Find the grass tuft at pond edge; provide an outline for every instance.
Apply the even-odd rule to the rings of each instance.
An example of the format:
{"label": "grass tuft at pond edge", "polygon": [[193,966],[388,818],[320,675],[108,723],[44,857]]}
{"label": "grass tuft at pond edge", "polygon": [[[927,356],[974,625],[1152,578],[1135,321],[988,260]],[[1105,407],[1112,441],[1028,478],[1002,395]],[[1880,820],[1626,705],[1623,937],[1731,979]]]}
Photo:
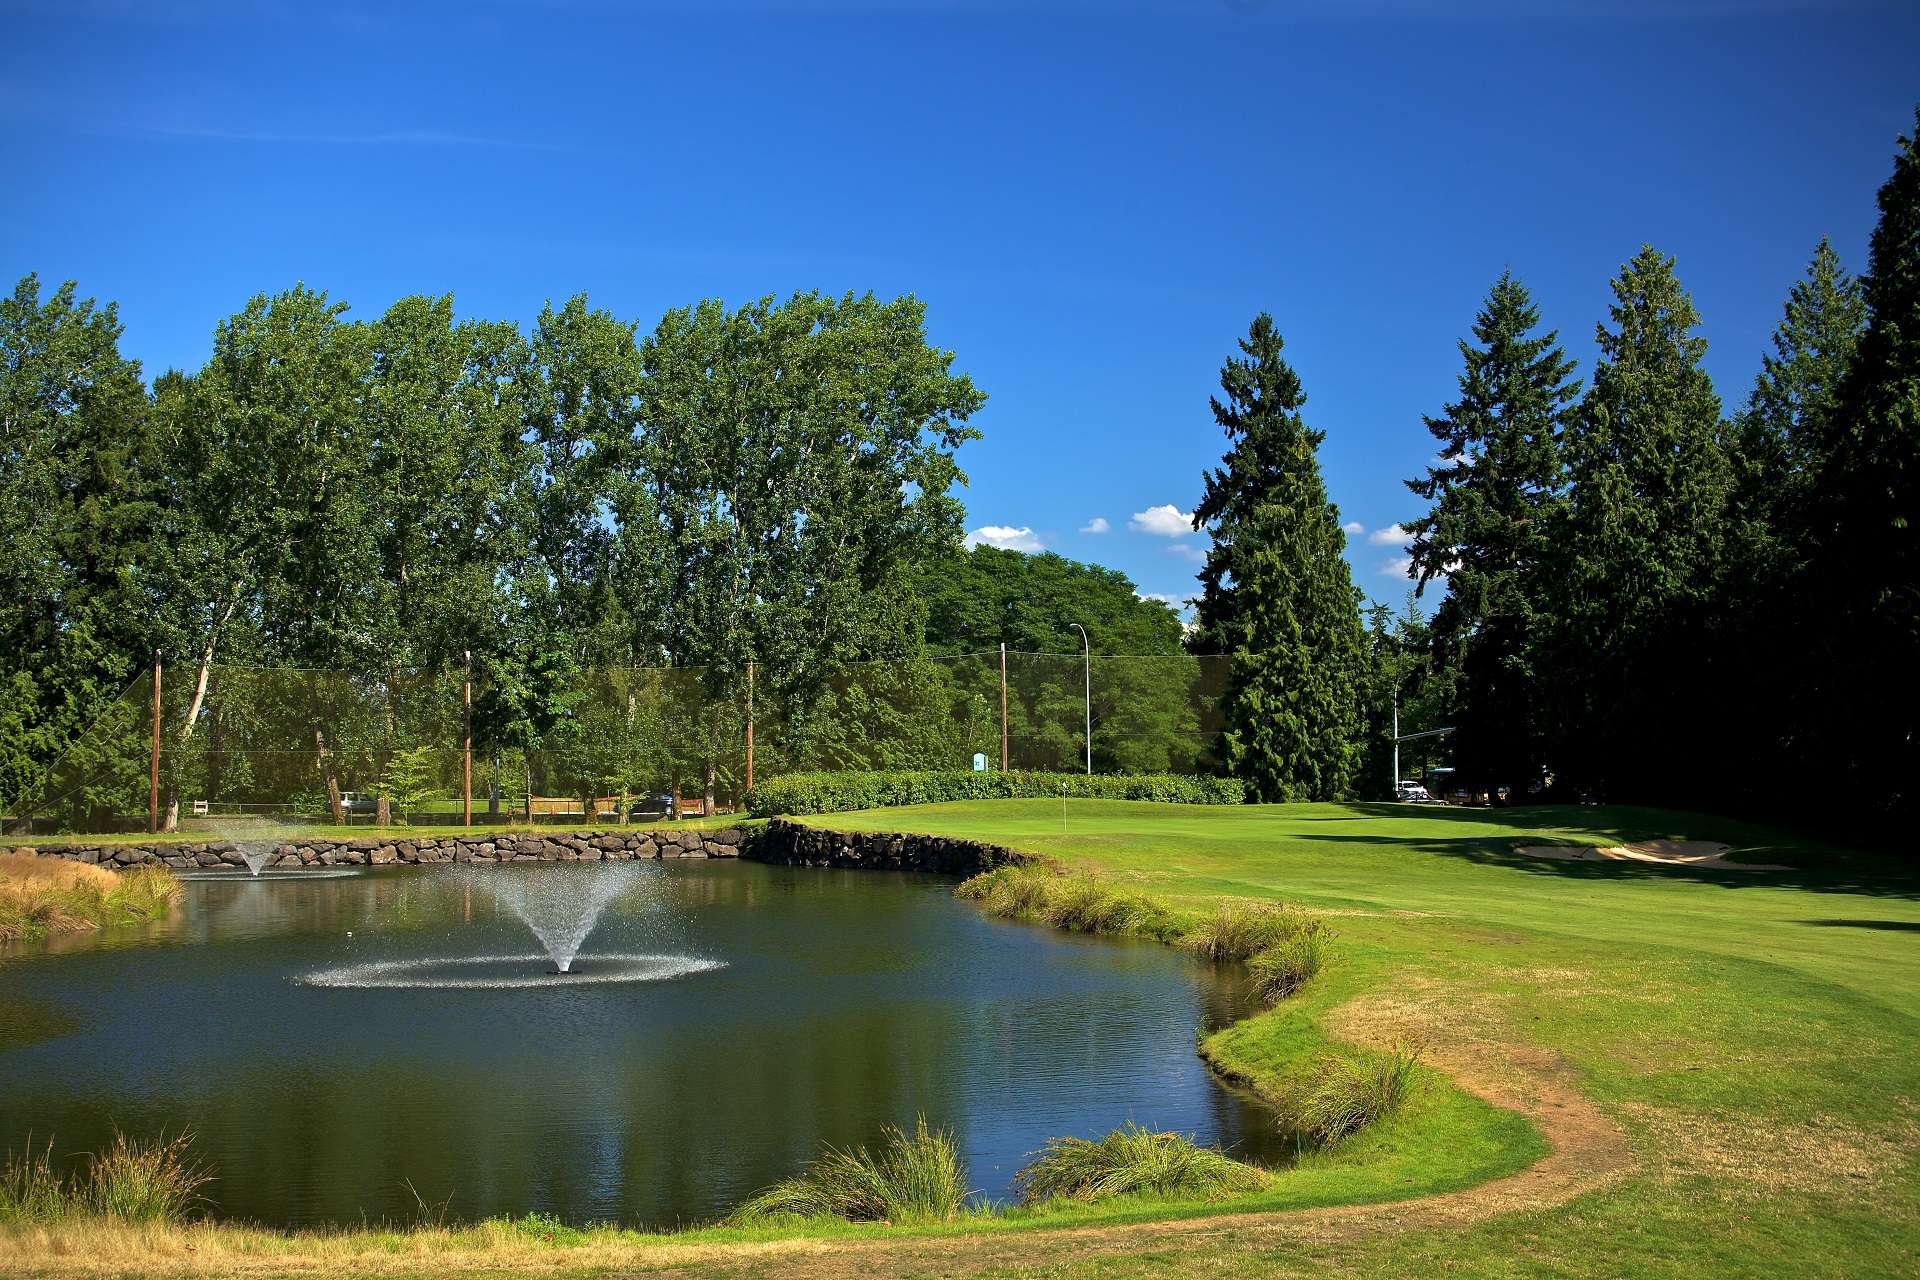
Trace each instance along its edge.
{"label": "grass tuft at pond edge", "polygon": [[201,1202],[200,1190],[213,1179],[202,1163],[188,1154],[193,1135],[186,1131],[146,1143],[117,1132],[105,1151],[87,1156],[84,1164],[70,1176],[59,1175],[52,1164],[51,1141],[37,1150],[30,1145],[24,1154],[8,1153],[0,1167],[0,1220],[43,1224],[93,1217],[128,1223],[175,1223],[185,1220]]}
{"label": "grass tuft at pond edge", "polygon": [[863,1146],[843,1150],[829,1146],[798,1175],[759,1191],[730,1215],[727,1222],[741,1226],[784,1218],[807,1219],[836,1218],[848,1221],[922,1224],[954,1220],[962,1214],[968,1194],[967,1175],[952,1134],[945,1129],[930,1129],[924,1115],[917,1118],[913,1135],[888,1125],[877,1155]]}
{"label": "grass tuft at pond edge", "polygon": [[0,941],[41,938],[46,935],[156,919],[165,916],[182,892],[179,880],[165,867],[142,867],[120,873],[66,859],[12,853],[0,855]]}
{"label": "grass tuft at pond edge", "polygon": [[1401,1045],[1385,1052],[1358,1057],[1329,1054],[1319,1060],[1314,1078],[1297,1086],[1276,1101],[1300,1145],[1324,1149],[1399,1109],[1416,1085],[1420,1054],[1414,1046]]}
{"label": "grass tuft at pond edge", "polygon": [[1230,1158],[1216,1148],[1198,1146],[1187,1136],[1171,1132],[1156,1132],[1131,1122],[1097,1140],[1068,1137],[1052,1139],[1014,1178],[1014,1190],[1024,1205],[1037,1205],[1057,1198],[1087,1203],[1122,1195],[1145,1195],[1167,1198],[1217,1199],[1266,1187],[1271,1177],[1265,1171]]}

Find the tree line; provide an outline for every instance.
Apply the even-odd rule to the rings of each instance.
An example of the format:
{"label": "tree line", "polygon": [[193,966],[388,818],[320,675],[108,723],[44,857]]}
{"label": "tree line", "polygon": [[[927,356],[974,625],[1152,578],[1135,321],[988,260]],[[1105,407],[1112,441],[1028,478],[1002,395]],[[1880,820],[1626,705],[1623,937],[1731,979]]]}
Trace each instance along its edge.
{"label": "tree line", "polygon": [[[1260,315],[1223,369],[1212,413],[1229,440],[1193,515],[1211,540],[1191,630],[1112,570],[962,544],[959,454],[986,397],[927,336],[918,299],[814,295],[673,309],[648,330],[574,297],[530,326],[458,318],[451,297],[406,297],[370,321],[305,285],[256,298],[218,326],[206,364],[152,379],[121,353],[117,310],[27,276],[0,308],[0,795],[16,796],[122,693],[156,650],[175,672],[174,757],[275,752],[336,790],[340,760],[369,751],[381,777],[413,714],[402,691],[474,661],[478,741],[546,760],[589,795],[692,772],[695,788],[735,787],[748,707],[774,734],[761,747],[783,766],[925,768],[998,737],[997,674],[960,656],[1010,648],[1071,653],[1086,622],[1097,652],[1151,657],[1102,665],[1095,766],[1120,771],[1207,768],[1239,775],[1262,800],[1386,795],[1393,705],[1416,727],[1449,726],[1460,780],[1498,797],[1586,795],[1725,808],[1848,805],[1881,816],[1912,811],[1920,635],[1914,492],[1920,387],[1920,156],[1902,137],[1863,277],[1850,275],[1824,240],[1797,284],[1746,403],[1728,413],[1703,370],[1700,320],[1669,256],[1646,247],[1620,270],[1588,380],[1515,277],[1500,277],[1462,340],[1458,395],[1425,420],[1441,456],[1408,486],[1428,507],[1408,525],[1416,586],[1439,595],[1431,617],[1361,608],[1298,377],[1271,316]],[[1063,660],[1015,681],[1008,713],[1032,767],[1070,767],[1079,750],[1075,664]],[[355,673],[352,696],[256,692],[224,721],[206,708],[213,673],[250,667]]]}
{"label": "tree line", "polygon": [[1302,418],[1305,396],[1270,316],[1260,316],[1223,372],[1213,413],[1232,443],[1193,517],[1213,537],[1193,644],[1197,652],[1252,654],[1230,694],[1221,758],[1265,799],[1333,798],[1363,790],[1380,769],[1381,713],[1396,696],[1418,703],[1427,725],[1450,725],[1459,781],[1496,796],[1585,796],[1746,811],[1845,814],[1863,826],[1912,814],[1920,787],[1920,501],[1920,112],[1882,189],[1866,274],[1853,277],[1824,238],[1790,295],[1746,401],[1728,412],[1704,371],[1700,319],[1670,257],[1646,246],[1620,269],[1588,379],[1511,273],[1496,280],[1462,342],[1458,395],[1424,420],[1440,456],[1407,486],[1428,508],[1407,527],[1414,580],[1440,596],[1432,614],[1365,626],[1315,456],[1323,436]]}
{"label": "tree line", "polygon": [[[985,397],[926,336],[919,300],[806,294],[730,308],[714,300],[670,312],[648,331],[577,298],[543,311],[532,328],[457,318],[451,297],[405,297],[370,322],[306,286],[256,298],[218,326],[206,364],[151,381],[121,351],[117,310],[27,276],[0,305],[0,514],[10,554],[0,572],[0,797],[15,803],[78,736],[117,706],[101,742],[76,761],[75,820],[145,808],[144,693],[123,693],[157,651],[166,667],[166,822],[175,822],[182,795],[343,807],[341,791],[391,787],[460,741],[460,671],[472,655],[479,753],[492,800],[505,787],[583,797],[683,784],[693,793],[739,790],[748,710],[759,719],[761,767],[956,767],[999,742],[996,669],[963,653],[1051,646],[1068,617],[1090,625],[1104,654],[1180,655],[1178,618],[1108,569],[963,545],[957,454]],[[1181,678],[1124,663],[1103,674],[1101,768],[1136,772],[1196,767],[1202,731]],[[1016,659],[1007,715],[1020,765],[1050,769],[1081,758],[1081,665]]]}

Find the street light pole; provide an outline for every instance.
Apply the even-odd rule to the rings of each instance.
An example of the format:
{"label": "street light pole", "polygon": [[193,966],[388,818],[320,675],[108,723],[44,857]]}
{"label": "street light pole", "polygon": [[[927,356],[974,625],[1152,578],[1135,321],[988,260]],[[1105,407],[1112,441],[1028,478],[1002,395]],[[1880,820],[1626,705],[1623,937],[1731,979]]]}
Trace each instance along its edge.
{"label": "street light pole", "polygon": [[1087,775],[1091,776],[1092,770],[1090,648],[1090,639],[1084,626],[1076,622],[1069,625],[1079,631],[1083,639],[1083,664],[1085,695],[1085,766]]}

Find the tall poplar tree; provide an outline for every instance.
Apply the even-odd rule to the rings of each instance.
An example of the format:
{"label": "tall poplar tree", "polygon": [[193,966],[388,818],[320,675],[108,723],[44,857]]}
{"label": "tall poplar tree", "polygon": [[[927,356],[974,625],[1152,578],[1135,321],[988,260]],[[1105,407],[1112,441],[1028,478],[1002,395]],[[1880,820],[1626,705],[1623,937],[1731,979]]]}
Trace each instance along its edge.
{"label": "tall poplar tree", "polygon": [[1707,343],[1694,332],[1700,318],[1673,271],[1674,261],[1646,245],[1613,282],[1612,330],[1602,323],[1595,332],[1602,358],[1566,438],[1570,504],[1557,581],[1562,592],[1554,678],[1559,692],[1558,758],[1570,767],[1575,784],[1600,787],[1615,795],[1651,799],[1691,794],[1715,728],[1702,676],[1711,649],[1703,632],[1717,589],[1731,476],[1721,436],[1720,402],[1701,364]]}
{"label": "tall poplar tree", "polygon": [[1540,778],[1546,751],[1538,712],[1542,695],[1538,634],[1551,609],[1549,571],[1551,539],[1564,508],[1559,436],[1564,417],[1579,394],[1572,361],[1559,345],[1557,332],[1534,335],[1540,318],[1527,289],[1507,273],[1493,285],[1473,324],[1473,341],[1458,344],[1465,364],[1459,379],[1460,398],[1424,423],[1441,446],[1438,462],[1407,487],[1432,503],[1426,515],[1407,524],[1413,570],[1421,589],[1438,577],[1446,581],[1446,595],[1430,624],[1439,659],[1459,672],[1454,756],[1465,780],[1520,797]]}
{"label": "tall poplar tree", "polygon": [[1328,500],[1316,453],[1325,433],[1308,428],[1299,412],[1307,400],[1297,375],[1282,357],[1283,340],[1269,314],[1261,313],[1220,373],[1224,398],[1212,399],[1213,414],[1231,442],[1221,466],[1208,472],[1193,526],[1211,535],[1193,645],[1196,652],[1233,655],[1235,661],[1219,752],[1225,769],[1246,781],[1252,796],[1262,801],[1327,800],[1351,793],[1361,758],[1361,694],[1369,671],[1357,591],[1352,582],[1337,508]]}

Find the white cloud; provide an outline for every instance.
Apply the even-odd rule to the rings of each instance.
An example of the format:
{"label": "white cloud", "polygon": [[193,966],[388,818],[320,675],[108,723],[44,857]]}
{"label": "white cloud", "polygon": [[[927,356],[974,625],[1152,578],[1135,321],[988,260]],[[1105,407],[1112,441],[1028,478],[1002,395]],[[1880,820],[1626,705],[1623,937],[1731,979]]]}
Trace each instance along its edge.
{"label": "white cloud", "polygon": [[1378,573],[1382,576],[1398,578],[1412,578],[1412,560],[1407,555],[1388,559],[1379,566]]}
{"label": "white cloud", "polygon": [[1208,553],[1202,548],[1193,544],[1183,543],[1175,543],[1166,548],[1168,553],[1176,555],[1196,564],[1205,562]]}
{"label": "white cloud", "polygon": [[1156,601],[1167,605],[1177,610],[1183,610],[1191,606],[1193,602],[1193,597],[1176,593],[1139,593],[1138,598],[1144,601]]}
{"label": "white cloud", "polygon": [[966,536],[965,543],[969,548],[981,544],[1027,553],[1036,553],[1045,549],[1041,540],[1030,527],[984,526],[971,532]]}
{"label": "white cloud", "polygon": [[1090,534],[1103,534],[1109,532],[1111,527],[1105,517],[1095,516],[1085,525],[1081,526],[1080,532]]}
{"label": "white cloud", "polygon": [[1342,528],[1345,533],[1350,536],[1357,536],[1365,532],[1365,527],[1361,522],[1355,521],[1351,521],[1344,524]]}
{"label": "white cloud", "polygon": [[1180,511],[1173,503],[1149,508],[1132,516],[1128,526],[1133,531],[1175,538],[1180,537],[1193,532],[1192,514]]}
{"label": "white cloud", "polygon": [[1397,523],[1375,530],[1367,536],[1368,543],[1375,546],[1403,546],[1411,541],[1412,534]]}

